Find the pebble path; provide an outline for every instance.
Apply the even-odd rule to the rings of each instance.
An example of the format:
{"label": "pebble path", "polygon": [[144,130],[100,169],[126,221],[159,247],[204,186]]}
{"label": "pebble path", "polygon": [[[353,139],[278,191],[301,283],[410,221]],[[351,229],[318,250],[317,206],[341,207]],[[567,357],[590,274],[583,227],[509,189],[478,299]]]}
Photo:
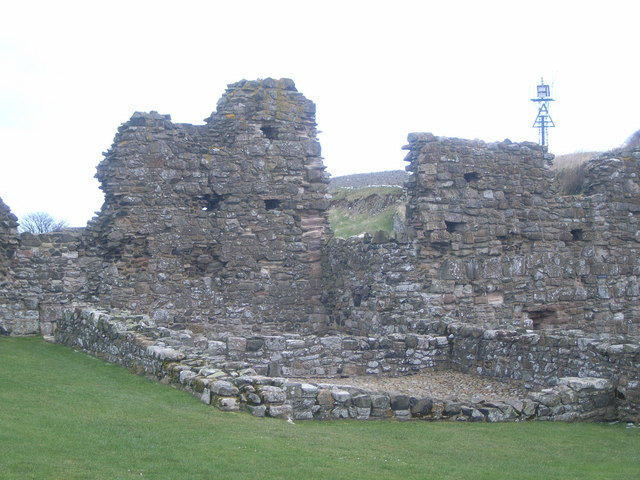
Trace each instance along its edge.
{"label": "pebble path", "polygon": [[480,377],[453,371],[434,371],[418,374],[393,377],[377,375],[359,376],[353,376],[346,378],[330,378],[324,377],[302,378],[291,378],[287,380],[305,383],[323,383],[342,386],[350,386],[367,391],[402,394],[420,397],[429,397],[439,399],[448,399],[457,401],[470,400],[479,401],[483,399],[488,400],[497,400],[511,398],[525,399],[530,391],[526,389],[521,382],[504,383],[489,377]]}

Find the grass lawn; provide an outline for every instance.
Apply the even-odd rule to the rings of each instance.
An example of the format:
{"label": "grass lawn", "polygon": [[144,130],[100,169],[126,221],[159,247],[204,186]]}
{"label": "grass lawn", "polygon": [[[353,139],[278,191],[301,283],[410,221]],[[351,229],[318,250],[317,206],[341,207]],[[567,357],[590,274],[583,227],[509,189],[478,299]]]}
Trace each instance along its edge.
{"label": "grass lawn", "polygon": [[640,479],[640,429],[626,429],[624,425],[542,423],[482,424],[370,421],[297,422],[294,426],[280,420],[254,418],[247,414],[221,413],[184,393],[128,373],[123,369],[58,345],[47,344],[38,338],[5,338],[0,338],[0,479],[302,479],[471,479],[475,480],[518,479]]}

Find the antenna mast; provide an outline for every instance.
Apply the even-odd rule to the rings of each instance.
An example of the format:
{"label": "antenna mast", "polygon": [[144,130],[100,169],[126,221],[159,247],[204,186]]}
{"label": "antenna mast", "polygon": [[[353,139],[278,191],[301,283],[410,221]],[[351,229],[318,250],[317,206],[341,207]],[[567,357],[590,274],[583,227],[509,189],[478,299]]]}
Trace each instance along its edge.
{"label": "antenna mast", "polygon": [[541,78],[541,82],[537,87],[537,97],[530,100],[539,104],[537,116],[532,127],[539,129],[539,144],[548,147],[548,128],[555,127],[555,125],[549,113],[549,102],[554,101],[554,99],[550,97],[550,89],[549,85],[545,84],[543,78]]}

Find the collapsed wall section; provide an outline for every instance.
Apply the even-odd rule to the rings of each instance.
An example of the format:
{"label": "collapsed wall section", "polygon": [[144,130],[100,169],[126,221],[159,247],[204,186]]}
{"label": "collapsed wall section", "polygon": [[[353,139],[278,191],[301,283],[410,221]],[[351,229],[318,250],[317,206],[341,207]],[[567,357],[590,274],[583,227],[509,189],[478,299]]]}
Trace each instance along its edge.
{"label": "collapsed wall section", "polygon": [[230,85],[214,112],[202,126],[172,123],[169,116],[153,113],[137,113],[121,127],[97,174],[105,194],[105,203],[97,219],[88,226],[88,243],[94,246],[91,254],[102,261],[100,267],[88,273],[90,288],[102,304],[151,314],[159,324],[194,328],[206,332],[320,331],[326,324],[321,298],[321,245],[327,227],[328,183],[316,138],[315,105],[299,93],[291,80],[243,81]]}

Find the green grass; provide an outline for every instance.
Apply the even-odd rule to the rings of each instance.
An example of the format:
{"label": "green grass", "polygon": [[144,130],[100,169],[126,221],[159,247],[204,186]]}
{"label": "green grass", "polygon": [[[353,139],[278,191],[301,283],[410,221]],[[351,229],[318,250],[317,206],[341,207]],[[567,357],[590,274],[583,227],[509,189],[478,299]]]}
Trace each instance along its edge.
{"label": "green grass", "polygon": [[[331,193],[333,206],[329,211],[329,222],[335,237],[346,238],[364,233],[372,234],[381,230],[393,235],[394,215],[397,209],[397,205],[392,205],[378,211],[373,207],[377,199],[391,195],[401,196],[403,191],[402,187],[392,187],[379,186],[354,189],[338,189]],[[346,202],[353,208],[346,208],[342,206]]]}
{"label": "green grass", "polygon": [[393,218],[396,208],[394,205],[386,209],[377,215],[373,215],[365,213],[357,214],[350,213],[340,208],[332,208],[329,212],[329,221],[335,237],[346,238],[364,233],[374,233],[378,231],[383,230],[390,234],[393,233]]}
{"label": "green grass", "polygon": [[625,429],[623,425],[541,423],[479,424],[371,421],[297,422],[294,426],[280,420],[255,418],[245,414],[222,413],[204,405],[186,393],[156,383],[67,348],[45,343],[39,338],[0,338],[0,479],[298,479],[471,479],[475,480],[518,479],[640,479],[640,429]]}

